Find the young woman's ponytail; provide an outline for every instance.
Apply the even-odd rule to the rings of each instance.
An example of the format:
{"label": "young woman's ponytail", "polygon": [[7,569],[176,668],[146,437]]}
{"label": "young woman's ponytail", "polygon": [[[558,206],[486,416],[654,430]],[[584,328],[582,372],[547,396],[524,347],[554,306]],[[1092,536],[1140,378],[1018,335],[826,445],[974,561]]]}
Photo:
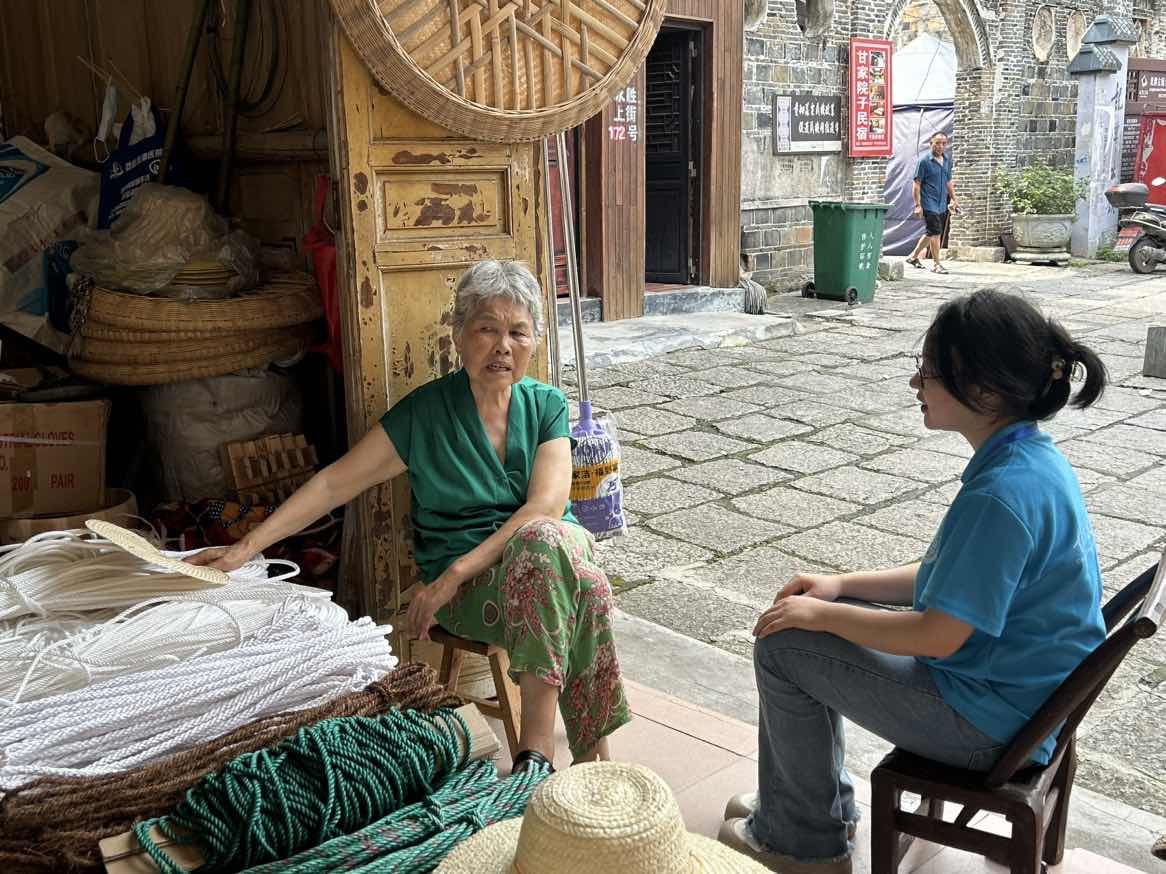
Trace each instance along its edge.
{"label": "young woman's ponytail", "polygon": [[1108,371],[1100,358],[1090,347],[1072,340],[1070,353],[1076,369],[1085,369],[1085,383],[1072,399],[1071,405],[1080,409],[1085,409],[1101,398],[1108,383]]}

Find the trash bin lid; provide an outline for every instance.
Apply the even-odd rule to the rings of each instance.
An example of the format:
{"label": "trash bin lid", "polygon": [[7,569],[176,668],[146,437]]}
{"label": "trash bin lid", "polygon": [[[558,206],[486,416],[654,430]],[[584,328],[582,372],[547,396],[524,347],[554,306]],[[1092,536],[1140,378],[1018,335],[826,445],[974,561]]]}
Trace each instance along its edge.
{"label": "trash bin lid", "polygon": [[847,211],[874,210],[885,211],[890,209],[891,204],[881,203],[867,203],[836,201],[811,200],[807,203],[812,209],[819,208],[833,208]]}

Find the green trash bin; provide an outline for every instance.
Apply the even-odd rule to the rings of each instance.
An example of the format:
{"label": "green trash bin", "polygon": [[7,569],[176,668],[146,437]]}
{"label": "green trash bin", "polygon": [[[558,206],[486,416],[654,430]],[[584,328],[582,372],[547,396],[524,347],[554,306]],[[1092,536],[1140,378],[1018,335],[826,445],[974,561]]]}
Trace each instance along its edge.
{"label": "green trash bin", "polygon": [[812,285],[807,285],[805,294],[827,299],[867,303],[873,300],[882,243],[885,214],[890,204],[858,203],[812,200],[808,202],[813,212],[814,278]]}

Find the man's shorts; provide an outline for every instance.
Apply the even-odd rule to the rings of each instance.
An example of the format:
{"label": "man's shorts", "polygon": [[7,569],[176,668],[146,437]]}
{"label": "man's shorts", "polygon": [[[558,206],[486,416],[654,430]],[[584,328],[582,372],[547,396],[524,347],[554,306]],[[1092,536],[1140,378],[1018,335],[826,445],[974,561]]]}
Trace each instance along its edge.
{"label": "man's shorts", "polygon": [[940,213],[924,211],[923,215],[928,236],[942,236],[944,229],[946,213]]}

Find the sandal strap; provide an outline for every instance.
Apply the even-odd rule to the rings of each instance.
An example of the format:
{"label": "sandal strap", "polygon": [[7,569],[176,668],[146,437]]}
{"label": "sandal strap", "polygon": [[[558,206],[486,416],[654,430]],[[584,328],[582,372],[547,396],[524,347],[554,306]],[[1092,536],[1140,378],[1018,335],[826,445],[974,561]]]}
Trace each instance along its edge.
{"label": "sandal strap", "polygon": [[512,773],[524,769],[523,766],[534,765],[545,765],[550,773],[554,773],[555,770],[550,760],[539,751],[532,749],[524,749],[517,754],[514,758],[512,766]]}

